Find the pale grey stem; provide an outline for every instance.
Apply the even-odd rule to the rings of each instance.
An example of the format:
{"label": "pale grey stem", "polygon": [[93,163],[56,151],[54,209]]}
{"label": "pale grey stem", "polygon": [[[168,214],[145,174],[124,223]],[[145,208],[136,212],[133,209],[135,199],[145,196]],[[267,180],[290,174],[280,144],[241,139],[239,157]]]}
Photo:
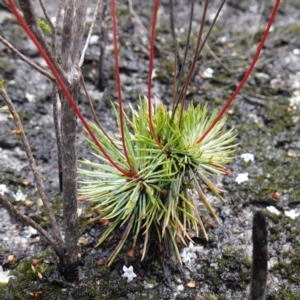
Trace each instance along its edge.
{"label": "pale grey stem", "polygon": [[62,35],[61,54],[62,62],[62,66],[65,72],[69,73],[71,69],[71,49],[73,49],[73,44],[74,34],[73,30],[74,16],[75,11],[74,2],[73,0],[66,0],[65,3],[65,11],[63,23]]}
{"label": "pale grey stem", "polygon": [[87,50],[90,40],[93,30],[97,17],[98,12],[99,8],[100,0],[98,0],[97,3],[93,17],[92,21],[87,38],[85,44],[83,48],[79,62],[79,67],[81,67],[84,61],[85,54]]}
{"label": "pale grey stem", "polygon": [[62,0],[60,0],[59,3],[58,11],[56,17],[54,24],[54,25],[56,28],[60,20],[61,16],[61,12],[63,7],[64,1]]}
{"label": "pale grey stem", "polygon": [[53,56],[56,57],[56,35],[57,27],[61,17],[61,13],[63,6],[63,2],[64,1],[60,0],[59,3],[58,11],[54,22],[54,26],[52,31],[51,34],[52,46]]}
{"label": "pale grey stem", "polygon": [[76,3],[76,9],[74,21],[73,36],[74,37],[72,50],[71,51],[71,58],[72,62],[78,66],[78,63],[80,59],[81,55],[82,45],[85,27],[86,16],[87,8],[87,1],[85,0],[77,0]]}
{"label": "pale grey stem", "polygon": [[57,147],[58,155],[58,163],[59,177],[60,191],[62,192],[62,153],[61,135],[59,123],[58,112],[57,104],[58,100],[58,88],[56,84],[54,82],[52,91],[51,96],[53,111],[53,116],[54,126],[56,138]]}

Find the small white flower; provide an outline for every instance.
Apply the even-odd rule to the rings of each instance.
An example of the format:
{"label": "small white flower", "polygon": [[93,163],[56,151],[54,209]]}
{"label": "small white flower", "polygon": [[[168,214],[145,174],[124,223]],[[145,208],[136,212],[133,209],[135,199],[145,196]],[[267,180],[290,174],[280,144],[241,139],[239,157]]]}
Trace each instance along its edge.
{"label": "small white flower", "polygon": [[15,276],[8,276],[10,271],[3,271],[3,267],[1,265],[0,267],[0,283],[4,283],[4,284],[8,283],[9,279],[13,277]]}
{"label": "small white flower", "polygon": [[273,206],[269,206],[265,208],[267,209],[267,210],[272,213],[276,215],[280,215],[280,211],[278,210]]}
{"label": "small white flower", "polygon": [[300,104],[300,90],[297,90],[293,92],[293,96],[290,99],[290,106],[294,108],[292,109],[296,109]]}
{"label": "small white flower", "polygon": [[300,55],[300,50],[298,48],[294,48],[296,49],[293,49],[293,54],[298,55]]}
{"label": "small white flower", "polygon": [[190,242],[188,247],[183,248],[181,255],[182,259],[182,262],[189,265],[190,264],[194,262],[197,258],[197,256],[195,253],[195,252],[199,252],[203,250],[203,247],[199,246],[193,246],[195,245],[191,242]]}
{"label": "small white flower", "polygon": [[158,69],[157,68],[153,68],[152,73],[152,77],[153,79],[157,77],[157,73]]}
{"label": "small white flower", "polygon": [[212,68],[208,68],[203,72],[203,76],[206,78],[212,78],[213,76],[214,70]]}
{"label": "small white flower", "polygon": [[184,291],[185,288],[183,284],[181,284],[176,287],[178,292],[180,292]]}
{"label": "small white flower", "polygon": [[15,200],[18,201],[25,201],[26,199],[26,195],[22,193],[24,192],[20,191],[22,190],[18,190],[16,194],[14,194]]}
{"label": "small white flower", "polygon": [[250,153],[245,153],[241,155],[241,159],[242,157],[246,163],[250,161],[252,161],[253,163],[254,159],[254,155]]}
{"label": "small white flower", "polygon": [[134,277],[138,277],[137,276],[134,272],[133,269],[133,267],[131,266],[127,268],[124,264],[123,268],[124,274],[123,273],[122,277],[127,277],[127,282],[128,282],[132,281]]}
{"label": "small white flower", "polygon": [[294,219],[300,215],[299,213],[296,213],[295,209],[290,210],[292,211],[285,211],[284,214],[288,217],[294,220]]}
{"label": "small white flower", "polygon": [[181,254],[182,260],[182,262],[188,265],[192,263],[193,263],[193,261],[197,258],[196,254],[187,250],[189,248],[184,248]]}
{"label": "small white flower", "polygon": [[234,180],[239,184],[240,184],[249,180],[248,177],[248,172],[244,173],[242,173],[238,174],[237,178]]}
{"label": "small white flower", "polygon": [[0,194],[3,195],[6,193],[10,192],[9,191],[6,185],[4,184],[0,184]]}
{"label": "small white flower", "polygon": [[31,102],[35,102],[36,100],[36,95],[32,94],[26,92],[25,96],[28,101]]}
{"label": "small white flower", "polygon": [[30,238],[32,236],[37,234],[38,233],[37,230],[30,226],[29,225],[26,229],[25,227],[24,233],[26,234],[26,238]]}
{"label": "small white flower", "polygon": [[89,44],[91,45],[98,44],[99,40],[99,36],[97,35],[92,35],[90,38]]}

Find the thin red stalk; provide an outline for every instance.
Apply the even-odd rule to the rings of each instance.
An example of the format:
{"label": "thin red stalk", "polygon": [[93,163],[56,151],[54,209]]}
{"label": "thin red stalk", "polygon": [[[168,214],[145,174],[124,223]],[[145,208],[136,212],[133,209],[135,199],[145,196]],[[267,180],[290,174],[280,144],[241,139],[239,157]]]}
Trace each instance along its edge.
{"label": "thin red stalk", "polygon": [[33,41],[41,55],[45,60],[58,83],[68,100],[70,104],[93,140],[104,156],[110,163],[113,166],[125,176],[130,177],[132,176],[128,171],[124,170],[115,163],[106,152],[99,142],[86,121],[81,113],[78,108],[76,104],[68,90],[65,84],[61,78],[54,65],[37,39],[19,13],[12,0],[8,0],[10,6],[12,11],[17,19],[19,23],[32,41]]}
{"label": "thin red stalk", "polygon": [[120,124],[120,129],[122,144],[123,149],[126,160],[128,164],[133,175],[137,174],[136,173],[136,172],[130,161],[126,145],[124,130],[123,108],[122,103],[121,83],[120,79],[119,64],[118,53],[117,30],[116,9],[116,4],[115,0],[111,0],[112,19],[113,27],[113,38],[114,48],[115,68],[115,72],[117,85],[118,97],[119,116]]}
{"label": "thin red stalk", "polygon": [[226,103],[225,105],[212,124],[202,136],[198,139],[197,144],[201,143],[214,127],[219,121],[227,110],[240,91],[251,74],[253,70],[258,59],[265,42],[266,39],[270,30],[271,26],[272,25],[277,12],[278,8],[280,4],[280,0],[276,0],[276,2],[274,6],[268,23],[264,33],[257,50],[252,62],[247,72],[242,80],[236,90],[229,99]]}
{"label": "thin red stalk", "polygon": [[153,11],[152,23],[151,27],[150,46],[149,62],[148,77],[148,96],[147,94],[148,100],[148,105],[149,123],[151,134],[158,146],[159,146],[161,150],[163,147],[160,143],[155,133],[154,127],[152,119],[152,114],[151,93],[152,77],[153,65],[154,53],[155,37],[155,33],[157,17],[159,5],[160,0],[155,0]]}

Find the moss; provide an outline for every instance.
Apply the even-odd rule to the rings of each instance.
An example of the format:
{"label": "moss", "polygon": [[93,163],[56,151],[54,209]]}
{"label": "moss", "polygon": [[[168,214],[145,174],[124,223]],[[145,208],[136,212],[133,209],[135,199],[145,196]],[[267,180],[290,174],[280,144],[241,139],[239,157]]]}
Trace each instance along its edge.
{"label": "moss", "polygon": [[[14,277],[9,282],[9,283],[0,289],[0,293],[1,299],[11,300],[16,299],[21,299],[23,300],[32,299],[31,293],[38,291],[40,291],[40,283],[52,273],[55,268],[55,264],[51,264],[43,265],[42,263],[36,268],[42,275],[44,279],[41,281],[38,276],[37,273],[33,272],[31,265],[35,261],[41,259],[51,260],[53,259],[51,251],[46,251],[40,255],[32,257],[31,259],[22,261],[11,273]],[[47,299],[55,299],[55,297],[58,297],[58,299],[64,299],[60,297],[61,293],[61,288],[56,285],[51,285],[45,284],[43,290],[43,294],[48,294],[49,296]],[[54,292],[56,296],[54,297],[51,296]]]}
{"label": "moss", "polygon": [[156,284],[157,282],[155,278],[150,278],[147,280],[148,284]]}
{"label": "moss", "polygon": [[281,261],[277,263],[279,264],[274,265],[273,269],[277,272],[274,273],[280,274],[281,278],[286,279],[288,279],[290,283],[291,282],[299,283],[300,281],[300,272],[299,274],[300,266],[300,258],[298,254],[297,254],[287,262]]}
{"label": "moss", "polygon": [[34,261],[39,259],[54,260],[54,258],[51,251],[47,251],[42,254],[34,257],[29,260],[23,260],[11,274],[15,277],[9,281],[8,285],[0,285],[0,299],[13,300],[18,299],[23,300],[32,299],[31,293],[38,291],[42,293],[43,299],[52,300],[58,299],[65,300],[72,298],[77,300],[84,299],[124,299],[128,293],[144,296],[135,299],[149,299],[148,293],[143,290],[143,286],[139,282],[133,283],[129,283],[117,273],[110,270],[103,266],[99,267],[93,260],[87,260],[85,263],[84,273],[85,275],[83,280],[72,288],[68,285],[64,285],[64,280],[59,277],[56,268],[56,264],[44,265],[41,264],[35,268],[43,274],[42,281],[33,271],[31,265]]}
{"label": "moss", "polygon": [[207,294],[204,295],[205,299],[206,300],[217,300],[220,298],[216,297],[218,296]]}
{"label": "moss", "polygon": [[244,264],[248,267],[251,267],[252,265],[252,259],[250,257],[246,256],[246,258],[245,256],[243,260]]}
{"label": "moss", "polygon": [[288,284],[283,286],[282,286],[276,291],[276,295],[274,295],[274,298],[271,299],[278,300],[283,299],[296,300],[300,299],[300,291],[295,289],[291,287],[292,286]]}
{"label": "moss", "polygon": [[232,253],[233,249],[231,248],[225,248],[223,251],[223,255],[226,256],[228,256]]}
{"label": "moss", "polygon": [[[0,69],[1,69],[3,73],[2,74],[4,77],[8,75],[6,74],[10,74],[15,72],[15,67],[8,61],[10,60],[0,58]],[[0,84],[1,82],[0,89],[1,89],[4,82],[5,81],[1,81]]]}
{"label": "moss", "polygon": [[294,37],[296,34],[300,34],[300,25],[298,24],[293,24],[289,25],[286,29],[286,33],[289,34],[293,35]]}

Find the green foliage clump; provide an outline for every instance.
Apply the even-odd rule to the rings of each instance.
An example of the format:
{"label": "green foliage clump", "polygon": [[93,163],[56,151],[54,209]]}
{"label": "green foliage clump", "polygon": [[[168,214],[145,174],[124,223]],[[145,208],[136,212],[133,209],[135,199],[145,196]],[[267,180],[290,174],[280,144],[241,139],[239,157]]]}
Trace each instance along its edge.
{"label": "green foliage clump", "polygon": [[[193,193],[194,189],[203,203],[217,222],[218,218],[207,198],[203,187],[205,186],[221,200],[225,201],[219,193],[223,192],[215,186],[207,176],[218,173],[229,173],[222,165],[232,161],[231,155],[235,148],[232,143],[235,137],[232,129],[226,132],[221,131],[227,119],[221,119],[204,139],[199,143],[199,138],[205,133],[217,116],[216,110],[211,117],[207,117],[207,108],[190,104],[187,110],[183,110],[181,118],[181,106],[177,109],[172,117],[166,106],[159,104],[153,107],[153,125],[157,140],[153,138],[149,125],[149,118],[147,102],[140,100],[138,111],[132,109],[132,119],[124,115],[127,121],[124,125],[125,142],[130,162],[136,172],[132,177],[128,177],[121,173],[112,166],[93,142],[89,141],[94,150],[95,159],[99,162],[85,161],[80,161],[85,168],[79,169],[79,173],[86,175],[79,192],[88,197],[97,204],[96,209],[100,211],[103,218],[111,221],[110,225],[99,240],[98,245],[102,244],[116,228],[126,226],[121,240],[109,259],[109,265],[115,259],[130,234],[134,235],[133,248],[139,236],[144,236],[144,246],[142,252],[142,259],[145,257],[150,237],[154,235],[158,243],[163,244],[170,257],[176,257],[181,264],[181,259],[177,243],[179,241],[186,245],[187,240],[191,240],[190,231],[199,234],[198,225],[207,238],[205,229],[195,203]],[[129,169],[120,140],[108,137],[94,124],[90,124],[92,129],[110,157],[122,168]],[[118,122],[120,128],[120,121],[115,110]]]}
{"label": "green foliage clump", "polygon": [[48,34],[51,33],[51,29],[48,23],[46,22],[42,19],[38,18],[37,20],[38,24],[44,33]]}

